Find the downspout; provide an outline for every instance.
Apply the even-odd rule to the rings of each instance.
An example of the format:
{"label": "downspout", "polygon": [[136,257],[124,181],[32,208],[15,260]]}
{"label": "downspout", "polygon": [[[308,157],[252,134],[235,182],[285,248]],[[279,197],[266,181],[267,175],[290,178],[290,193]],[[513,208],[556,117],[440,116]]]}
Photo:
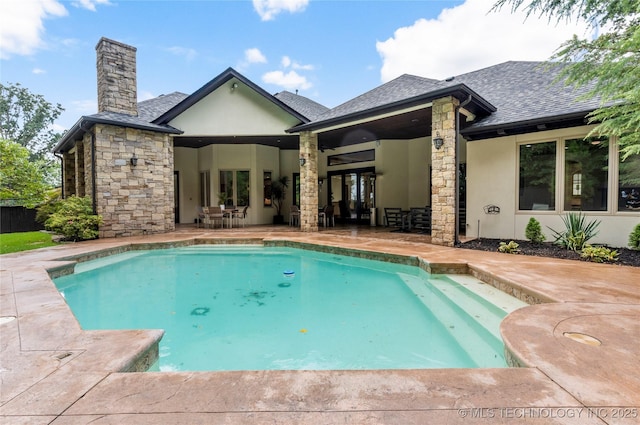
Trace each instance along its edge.
{"label": "downspout", "polygon": [[93,214],[97,214],[97,208],[96,185],[96,178],[95,155],[95,136],[94,132],[91,132],[83,128],[82,123],[79,127],[85,134],[89,134],[91,138],[91,159],[92,181],[92,204]]}
{"label": "downspout", "polygon": [[54,152],[54,156],[58,158],[60,160],[61,168],[61,179],[60,183],[61,191],[61,198],[65,199],[64,198],[64,160],[63,156],[61,156]]}
{"label": "downspout", "polygon": [[460,127],[460,117],[459,110],[471,102],[473,96],[470,94],[467,99],[458,105],[455,109],[455,150],[455,198],[455,229],[454,246],[460,245],[459,232],[460,222],[459,224],[460,215],[459,211],[460,207],[460,194],[459,190],[460,186],[460,175],[459,177],[460,159],[459,135]]}

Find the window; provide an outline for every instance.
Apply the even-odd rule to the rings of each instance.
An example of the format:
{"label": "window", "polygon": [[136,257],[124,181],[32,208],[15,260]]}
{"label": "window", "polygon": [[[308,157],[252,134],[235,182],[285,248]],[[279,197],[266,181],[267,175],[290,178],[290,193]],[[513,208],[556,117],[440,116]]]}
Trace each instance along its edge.
{"label": "window", "polygon": [[238,171],[220,170],[220,183],[218,199],[219,203],[228,206],[249,206],[249,171]]}
{"label": "window", "polygon": [[211,206],[210,191],[210,171],[200,172],[200,206]]}
{"label": "window", "polygon": [[590,211],[607,211],[608,183],[608,141],[604,139],[589,138],[591,139],[573,139],[565,141],[564,180],[564,210],[569,211],[573,210]]}
{"label": "window", "polygon": [[301,182],[300,177],[300,173],[294,173],[293,176],[293,194],[294,204],[299,207],[301,206],[301,193],[300,188]]}
{"label": "window", "polygon": [[573,173],[572,194],[574,196],[581,196],[581,188],[582,174],[580,173],[575,173],[574,175]]}
{"label": "window", "polygon": [[555,141],[546,143],[524,144],[519,146],[519,210],[555,210],[555,204],[556,154],[556,147],[557,143]]}
{"label": "window", "polygon": [[340,154],[328,156],[328,165],[330,166],[347,164],[370,161],[375,161],[375,149],[370,150]]}
{"label": "window", "polygon": [[272,205],[272,173],[269,171],[263,171],[263,205],[269,207]]}
{"label": "window", "polygon": [[624,162],[619,155],[618,159],[619,180],[618,201],[618,211],[636,211],[640,210],[640,155],[637,154],[628,156]]}

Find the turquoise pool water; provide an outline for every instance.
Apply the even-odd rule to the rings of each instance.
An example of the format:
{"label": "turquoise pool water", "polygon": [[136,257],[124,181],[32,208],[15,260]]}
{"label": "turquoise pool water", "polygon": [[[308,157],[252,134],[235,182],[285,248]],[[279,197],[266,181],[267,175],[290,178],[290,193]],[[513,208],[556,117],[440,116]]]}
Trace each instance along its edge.
{"label": "turquoise pool water", "polygon": [[55,283],[84,329],[164,329],[166,333],[160,344],[159,370],[173,370],[370,369],[483,367],[504,367],[503,347],[497,328],[507,312],[468,288],[474,285],[456,282],[445,276],[430,275],[416,267],[288,248],[217,246],[195,246],[184,248],[129,252],[77,265],[74,274],[55,279]]}

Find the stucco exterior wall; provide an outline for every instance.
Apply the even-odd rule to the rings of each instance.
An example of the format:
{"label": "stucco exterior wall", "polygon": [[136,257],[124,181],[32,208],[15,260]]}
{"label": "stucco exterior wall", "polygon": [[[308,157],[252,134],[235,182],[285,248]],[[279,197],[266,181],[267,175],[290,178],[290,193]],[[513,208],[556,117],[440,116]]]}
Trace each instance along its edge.
{"label": "stucco exterior wall", "polygon": [[[276,178],[280,174],[281,164],[281,153],[278,148],[266,146],[255,145],[254,166],[251,171],[252,188],[251,193],[251,200],[252,204],[248,211],[252,220],[248,223],[269,224],[273,222],[273,217],[276,213],[274,207],[264,205],[264,171],[270,171],[272,175],[272,179]],[[290,203],[291,194],[291,190],[287,194],[287,199]]]}
{"label": "stucco exterior wall", "polygon": [[198,162],[198,150],[189,148],[179,147],[174,148],[175,158],[175,171],[177,171],[179,176],[179,186],[178,191],[179,195],[180,215],[180,223],[194,223],[196,216],[200,193],[199,190],[199,171],[197,166]]}
{"label": "stucco exterior wall", "polygon": [[[293,194],[295,182],[292,179],[293,173],[300,173],[299,159],[300,155],[298,150],[281,150],[279,153],[279,157],[280,169],[274,170],[274,178],[276,179],[280,176],[285,175],[289,177],[289,187],[287,190],[286,197],[283,203],[282,212],[285,222],[289,223],[289,214],[293,200]],[[271,218],[269,222],[272,222],[272,216],[276,214],[275,207],[270,207],[271,213],[270,211]]]}
{"label": "stucco exterior wall", "polygon": [[[173,127],[183,130],[185,136],[212,135],[286,135],[285,129],[289,128],[298,123],[296,119],[236,79],[232,79],[222,87],[209,94],[169,123]],[[238,84],[237,88],[232,90],[232,84]]]}
{"label": "stucco exterior wall", "polygon": [[[567,212],[563,210],[562,192],[558,186],[556,193],[556,211],[518,211],[518,144],[579,138],[584,137],[592,127],[583,126],[574,128],[467,142],[467,236],[506,239],[525,239],[525,228],[530,218],[534,217],[541,223],[543,232],[549,241],[553,240],[552,233],[548,226],[559,231],[565,228],[561,217]],[[640,221],[640,211],[617,211],[616,195],[617,189],[617,157],[613,143],[610,150],[608,191],[609,192],[608,211],[585,211],[588,220],[601,220],[598,235],[590,242],[606,244],[616,247],[627,247],[629,234]],[[492,215],[484,213],[483,207],[489,204],[500,206],[500,214]],[[563,172],[563,163],[559,158],[557,172],[561,176]],[[478,220],[480,225],[478,232]]]}
{"label": "stucco exterior wall", "polygon": [[409,187],[408,183],[409,173],[408,161],[409,153],[409,145],[408,141],[402,140],[382,140],[376,154],[376,173],[380,173],[376,180],[377,200],[377,206],[382,217],[383,216],[385,207],[400,207],[407,210],[410,207],[409,202]]}
{"label": "stucco exterior wall", "polygon": [[408,168],[409,172],[408,181],[408,201],[409,207],[423,207],[431,204],[429,185],[430,179],[431,145],[431,138],[420,138],[408,141]]}

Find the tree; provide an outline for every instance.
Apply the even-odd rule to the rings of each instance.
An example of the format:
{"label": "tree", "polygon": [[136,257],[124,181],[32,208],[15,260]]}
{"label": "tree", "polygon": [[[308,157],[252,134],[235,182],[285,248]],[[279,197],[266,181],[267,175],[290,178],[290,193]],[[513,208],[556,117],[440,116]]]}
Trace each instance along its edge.
{"label": "tree", "polygon": [[14,203],[28,207],[33,207],[45,200],[49,186],[46,182],[46,178],[42,168],[46,166],[46,162],[42,160],[31,161],[29,157],[30,153],[26,148],[12,141],[0,139],[0,200],[10,200],[15,201]]}
{"label": "tree", "polygon": [[13,141],[28,149],[31,153],[31,159],[43,159],[51,152],[60,135],[55,133],[51,126],[64,110],[60,104],[54,105],[44,99],[43,95],[33,94],[19,84],[12,84],[4,85],[0,83],[0,130],[0,138]]}
{"label": "tree", "polygon": [[4,85],[0,83],[0,139],[11,140],[28,149],[30,161],[38,162],[38,167],[43,171],[46,181],[51,185],[57,185],[60,181],[61,170],[58,162],[52,155],[53,148],[62,135],[53,131],[52,125],[64,110],[59,103],[54,105],[44,99],[43,95],[33,94],[19,84],[10,84]]}
{"label": "tree", "polygon": [[591,40],[576,36],[562,44],[551,59],[568,64],[561,70],[560,77],[568,84],[578,87],[589,87],[583,98],[600,97],[601,107],[588,115],[589,122],[598,124],[587,137],[596,136],[618,137],[624,160],[633,154],[640,154],[640,0],[498,0],[492,10],[497,10],[510,3],[513,11],[523,7],[529,15],[548,16],[550,20],[555,19],[559,22],[579,18],[584,19],[596,31],[605,30],[602,34]]}

